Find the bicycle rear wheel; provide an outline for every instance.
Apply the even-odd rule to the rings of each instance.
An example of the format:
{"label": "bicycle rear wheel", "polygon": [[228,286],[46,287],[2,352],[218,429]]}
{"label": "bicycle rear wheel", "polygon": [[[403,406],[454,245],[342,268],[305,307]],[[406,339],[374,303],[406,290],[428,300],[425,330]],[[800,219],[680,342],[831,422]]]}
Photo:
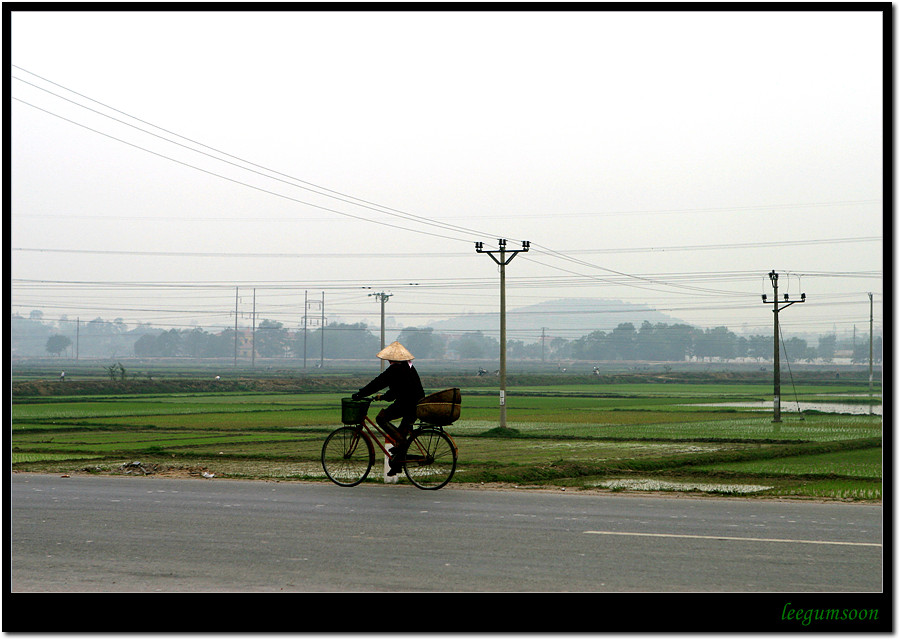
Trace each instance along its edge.
{"label": "bicycle rear wheel", "polygon": [[326,439],[323,445],[321,456],[322,466],[329,479],[340,486],[347,487],[355,486],[365,480],[374,462],[374,448],[370,439],[360,428],[345,426],[334,430]]}
{"label": "bicycle rear wheel", "polygon": [[407,445],[404,466],[405,475],[417,487],[428,490],[436,490],[446,485],[454,474],[457,462],[457,450],[455,445],[448,435],[441,430],[432,428],[425,428],[415,431]]}

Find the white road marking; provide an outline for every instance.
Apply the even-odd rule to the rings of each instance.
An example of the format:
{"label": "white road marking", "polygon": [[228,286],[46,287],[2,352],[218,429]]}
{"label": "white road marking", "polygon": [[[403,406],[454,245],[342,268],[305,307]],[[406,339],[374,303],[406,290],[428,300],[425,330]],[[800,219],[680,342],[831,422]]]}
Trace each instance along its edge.
{"label": "white road marking", "polygon": [[850,542],[840,541],[808,540],[765,538],[724,536],[649,533],[635,532],[593,531],[584,531],[585,534],[651,537],[697,539],[739,541],[768,542],[799,543],[808,544],[858,546],[883,547],[881,543]]}

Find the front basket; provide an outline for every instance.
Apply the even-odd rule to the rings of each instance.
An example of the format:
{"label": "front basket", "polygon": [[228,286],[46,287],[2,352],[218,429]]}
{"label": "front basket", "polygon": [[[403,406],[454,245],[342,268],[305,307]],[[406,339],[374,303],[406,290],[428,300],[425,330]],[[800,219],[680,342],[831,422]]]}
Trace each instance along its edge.
{"label": "front basket", "polygon": [[372,401],[371,398],[356,400],[349,398],[342,398],[342,424],[355,425],[362,423],[367,414],[368,408]]}

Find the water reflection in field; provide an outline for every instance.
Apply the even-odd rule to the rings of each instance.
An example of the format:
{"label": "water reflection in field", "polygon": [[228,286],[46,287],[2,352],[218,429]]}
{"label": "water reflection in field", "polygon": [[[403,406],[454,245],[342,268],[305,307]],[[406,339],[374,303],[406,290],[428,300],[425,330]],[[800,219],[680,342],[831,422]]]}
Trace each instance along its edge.
{"label": "water reflection in field", "polygon": [[[865,415],[883,415],[883,408],[881,404],[874,405],[815,402],[796,402],[782,399],[781,406],[782,412],[791,411],[806,411],[811,410],[827,413]],[[762,401],[694,404],[690,406],[727,407],[737,407],[760,411],[773,411],[773,400]]]}

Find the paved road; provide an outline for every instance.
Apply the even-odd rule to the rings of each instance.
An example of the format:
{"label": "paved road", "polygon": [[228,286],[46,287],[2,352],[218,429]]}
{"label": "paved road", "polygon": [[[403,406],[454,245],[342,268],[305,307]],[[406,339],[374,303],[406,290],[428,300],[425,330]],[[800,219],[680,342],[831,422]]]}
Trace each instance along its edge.
{"label": "paved road", "polygon": [[400,485],[369,485],[346,489],[329,484],[216,480],[11,474],[10,479],[10,574],[12,592],[432,592],[880,592],[883,587],[882,507],[867,505],[559,493],[498,491],[445,488],[434,493]]}

